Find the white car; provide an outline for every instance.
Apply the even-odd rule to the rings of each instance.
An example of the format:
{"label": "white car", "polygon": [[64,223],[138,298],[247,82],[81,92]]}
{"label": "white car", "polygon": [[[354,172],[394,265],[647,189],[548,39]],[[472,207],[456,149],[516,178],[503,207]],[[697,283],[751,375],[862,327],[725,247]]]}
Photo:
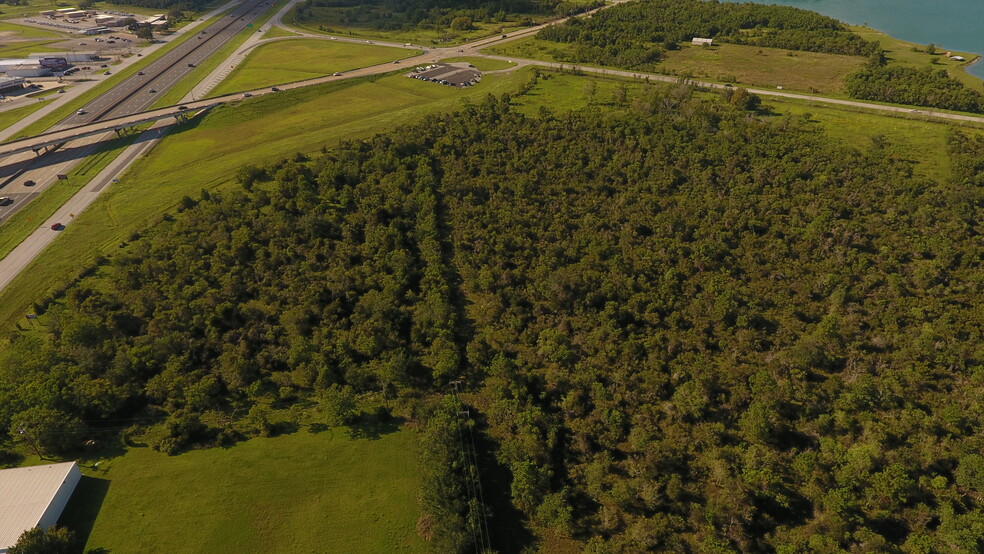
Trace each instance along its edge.
{"label": "white car", "polygon": [[76,115],[85,115],[87,112],[85,110],[81,109],[76,112]]}

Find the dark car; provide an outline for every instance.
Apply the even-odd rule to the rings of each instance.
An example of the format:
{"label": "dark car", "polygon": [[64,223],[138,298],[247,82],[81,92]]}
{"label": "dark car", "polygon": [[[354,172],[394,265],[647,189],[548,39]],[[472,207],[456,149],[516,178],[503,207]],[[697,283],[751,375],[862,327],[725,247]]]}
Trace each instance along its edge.
{"label": "dark car", "polygon": [[36,184],[35,181],[31,180],[27,180],[24,182],[24,186],[33,186]]}
{"label": "dark car", "polygon": [[193,63],[188,63],[187,66],[190,67],[195,67],[195,64]]}
{"label": "dark car", "polygon": [[151,88],[148,92],[152,94],[156,93],[157,92],[156,89]]}
{"label": "dark car", "polygon": [[271,87],[271,91],[276,92],[280,91],[281,89],[277,87]]}
{"label": "dark car", "polygon": [[51,229],[56,231],[60,231],[65,227],[59,222],[60,223],[55,223],[51,225]]}
{"label": "dark car", "polygon": [[137,74],[138,76],[142,76],[146,74],[145,73],[141,71],[138,71]]}
{"label": "dark car", "polygon": [[178,110],[186,110],[189,109],[185,106],[178,106]]}

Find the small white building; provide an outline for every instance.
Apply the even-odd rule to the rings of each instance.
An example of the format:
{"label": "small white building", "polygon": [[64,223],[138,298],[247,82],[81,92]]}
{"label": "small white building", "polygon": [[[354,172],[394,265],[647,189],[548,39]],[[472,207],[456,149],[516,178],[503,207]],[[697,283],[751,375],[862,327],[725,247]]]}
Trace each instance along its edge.
{"label": "small white building", "polygon": [[698,38],[696,37],[692,39],[692,44],[694,45],[707,46],[711,46],[714,40],[710,38]]}
{"label": "small white building", "polygon": [[81,478],[81,473],[75,461],[56,464],[0,470],[0,554],[5,554],[24,532],[35,527],[48,528],[56,523]]}

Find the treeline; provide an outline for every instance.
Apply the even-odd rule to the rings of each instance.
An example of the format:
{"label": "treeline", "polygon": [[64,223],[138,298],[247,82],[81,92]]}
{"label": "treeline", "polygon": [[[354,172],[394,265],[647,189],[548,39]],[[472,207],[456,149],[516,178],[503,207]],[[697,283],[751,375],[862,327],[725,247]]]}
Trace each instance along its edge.
{"label": "treeline", "polygon": [[[272,188],[184,199],[178,215],[100,268],[97,279],[70,288],[60,301],[43,312],[48,332],[46,339],[21,335],[0,357],[0,427],[8,436],[30,438],[43,451],[58,453],[79,446],[81,438],[112,422],[138,415],[149,420],[168,418],[159,449],[173,453],[194,444],[224,442],[235,439],[202,424],[199,415],[208,412],[244,414],[258,402],[289,403],[302,393],[317,392],[338,383],[395,396],[401,389],[425,389],[456,374],[460,361],[455,332],[456,321],[436,217],[438,176],[427,157],[375,159],[386,168],[375,181],[363,179],[351,155],[340,150],[341,157],[307,165],[301,157],[262,169],[244,168],[238,177],[247,189],[260,177],[274,180]],[[354,144],[347,147],[357,151],[366,146]]]}
{"label": "treeline", "polygon": [[679,42],[688,42],[695,37],[712,38],[720,42],[809,51],[855,55],[869,55],[879,47],[850,32],[837,20],[806,10],[784,6],[692,0],[645,0],[618,5],[602,11],[589,18],[572,19],[545,29],[537,35],[541,39],[573,44],[566,61],[593,63],[630,68],[646,68],[659,61],[662,51],[675,48]]}
{"label": "treeline", "polygon": [[935,69],[931,67],[918,68],[896,65],[885,65],[873,63],[848,76],[845,83],[845,89],[850,96],[860,99],[929,107],[976,113],[984,113],[984,93],[970,89],[961,82],[949,76],[945,69]]}
{"label": "treeline", "polygon": [[308,0],[295,9],[295,17],[302,23],[321,24],[341,26],[363,26],[380,30],[445,29],[467,30],[472,23],[505,23],[519,19],[533,25],[532,15],[571,15],[604,5],[600,0],[579,1],[559,0],[472,0],[463,2],[456,0],[376,0],[369,2],[358,0]]}
{"label": "treeline", "polygon": [[[839,147],[802,119],[756,116],[742,90],[725,102],[695,97],[687,87],[651,88],[626,101],[624,107],[528,117],[512,111],[508,98],[495,99],[383,136],[341,146],[310,162],[301,157],[240,172],[241,190],[199,197],[74,286],[42,316],[49,334],[21,333],[0,359],[0,426],[14,436],[24,424],[57,418],[80,438],[133,414],[165,414],[180,436],[187,430],[217,441],[193,419],[199,414],[238,414],[258,403],[329,394],[344,421],[353,392],[419,405],[426,470],[420,532],[450,550],[474,547],[482,508],[468,491],[474,469],[458,431],[486,432],[498,463],[511,472],[510,499],[532,525],[547,527],[596,551],[785,551],[980,550],[984,522],[984,378],[984,332],[980,174],[984,140],[954,134],[948,142],[954,174],[939,184],[914,175],[910,162],[893,157],[879,140],[863,151]],[[433,400],[456,380],[481,411],[484,428],[465,427],[458,399]],[[67,436],[55,427],[41,438]]]}

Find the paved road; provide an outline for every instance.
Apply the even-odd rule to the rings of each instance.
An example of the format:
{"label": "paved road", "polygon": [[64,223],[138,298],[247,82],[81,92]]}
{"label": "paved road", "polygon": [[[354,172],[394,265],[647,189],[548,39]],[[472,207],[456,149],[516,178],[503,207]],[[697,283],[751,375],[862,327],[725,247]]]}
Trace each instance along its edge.
{"label": "paved road", "polygon": [[[197,21],[182,28],[181,33],[195,33],[199,38],[188,40],[170,50],[166,54],[142,68],[143,75],[133,75],[82,108],[85,113],[69,116],[53,129],[70,129],[84,122],[144,112],[163,93],[195,69],[188,64],[196,65],[214,53],[266,10],[271,0],[253,0],[240,5],[236,2],[225,5],[232,10],[199,32]],[[12,143],[0,146],[0,155],[4,162],[0,169],[0,183],[5,183],[0,194],[13,200],[12,204],[0,207],[0,221],[20,209],[51,185],[59,174],[67,174],[81,159],[94,152],[97,144],[113,138],[111,133],[72,141],[70,151],[46,155],[40,162],[32,152],[11,157],[2,155],[15,150]],[[80,91],[57,96],[73,98],[84,91]],[[135,56],[128,60],[131,64],[141,60]],[[57,107],[42,110],[44,115]],[[37,114],[30,120],[34,121],[43,114]],[[76,131],[67,131],[67,135],[75,135]],[[99,83],[93,82],[85,91]],[[20,130],[29,123],[23,121]],[[152,94],[151,89],[158,91]]]}
{"label": "paved road", "polygon": [[[13,252],[0,262],[0,290],[7,285],[58,234],[50,229],[52,223],[66,223],[83,209],[137,156],[152,145],[164,130],[158,130],[153,134],[144,134],[138,143],[132,146],[81,192],[76,195],[37,231]],[[488,38],[463,46],[435,49],[405,59],[406,66],[432,63],[445,58],[459,56],[476,56],[513,62],[519,67],[532,65],[544,67],[573,69],[584,72],[618,76],[650,81],[679,82],[680,77],[572,65],[483,54],[478,49],[493,43],[516,39],[536,33],[543,25],[497,37]],[[916,109],[829,98],[764,89],[747,89],[751,92],[765,96],[774,96],[847,106],[878,111],[973,122],[984,124],[984,117],[936,112],[931,110]],[[393,64],[388,63],[347,72],[341,76],[329,76],[281,86],[284,90],[315,85],[335,80],[387,73],[394,69]],[[195,107],[239,100],[243,97],[238,94],[190,104]],[[709,88],[725,88],[725,85],[689,80],[689,84]],[[263,41],[255,41],[233,55],[240,55]],[[376,45],[406,47],[409,45],[376,41]],[[274,93],[268,88],[252,93],[258,95]],[[360,40],[340,39],[355,42],[369,42]],[[277,22],[286,9],[278,13]],[[84,152],[84,145],[75,155]],[[70,155],[72,151],[66,150],[65,155]],[[144,113],[133,117],[145,117]]]}

